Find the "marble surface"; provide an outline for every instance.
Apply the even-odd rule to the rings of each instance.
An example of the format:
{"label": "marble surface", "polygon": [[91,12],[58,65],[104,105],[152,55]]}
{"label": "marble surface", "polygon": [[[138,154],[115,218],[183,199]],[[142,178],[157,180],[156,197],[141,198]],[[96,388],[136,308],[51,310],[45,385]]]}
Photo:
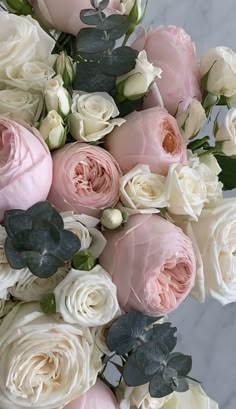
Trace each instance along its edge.
{"label": "marble surface", "polygon": [[[203,381],[204,388],[209,395],[219,402],[220,409],[236,409],[236,355],[235,351],[236,329],[236,304],[231,304],[224,307],[214,300],[209,298],[204,304],[200,304],[189,298],[177,311],[169,317],[179,329],[179,341],[178,350],[193,355],[193,366],[192,375]],[[149,5],[145,25],[155,27],[159,25],[174,25],[184,27],[191,35],[196,44],[197,52],[199,56],[209,47],[223,45],[228,46],[236,50],[236,31],[235,18],[236,0],[149,0]]]}

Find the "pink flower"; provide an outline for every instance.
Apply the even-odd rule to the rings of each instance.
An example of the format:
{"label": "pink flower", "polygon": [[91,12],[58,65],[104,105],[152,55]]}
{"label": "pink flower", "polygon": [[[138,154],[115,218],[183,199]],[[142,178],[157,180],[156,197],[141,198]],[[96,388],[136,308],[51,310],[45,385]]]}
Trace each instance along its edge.
{"label": "pink flower", "polygon": [[44,201],[47,197],[52,181],[52,159],[48,147],[42,139],[36,129],[26,127],[3,116],[0,116],[0,221],[2,221],[5,210],[14,209],[21,209],[25,210],[40,201]]}
{"label": "pink flower", "polygon": [[77,213],[84,213],[96,217],[100,215],[100,210],[115,205],[119,197],[119,179],[121,175],[120,168],[112,156],[102,148],[82,143],[72,143],[67,145],[53,154],[53,162],[54,166],[52,187],[48,199],[53,204],[61,211],[74,211]]}
{"label": "pink flower", "polygon": [[107,240],[107,244],[100,258],[100,263],[110,274],[118,290],[118,299],[121,308],[127,311],[138,310],[148,315],[155,316],[164,315],[176,309],[179,305],[188,295],[194,284],[196,272],[196,265],[194,253],[191,241],[178,227],[157,215],[133,215],[129,220],[125,227],[122,231],[114,232],[106,232],[104,235]]}
{"label": "pink flower", "polygon": [[186,158],[186,147],[179,129],[176,120],[163,109],[156,107],[151,109],[138,112],[134,112],[126,117],[126,122],[120,128],[116,128],[106,139],[106,147],[119,164],[124,174],[129,171],[138,164],[147,164],[153,173],[158,173],[162,175],[166,175],[168,171],[169,166],[174,163],[182,163]]}
{"label": "pink flower", "polygon": [[109,388],[101,381],[97,379],[97,383],[84,395],[75,400],[64,407],[64,409],[118,409],[119,407],[117,402],[113,394]]}
{"label": "pink flower", "polygon": [[[165,108],[174,116],[179,103],[189,97],[195,97],[201,101],[200,80],[200,71],[196,59],[195,46],[190,37],[182,28],[177,28],[173,26],[162,27],[148,32],[141,36],[132,46],[137,49],[143,49],[147,52],[148,60],[156,66],[161,68],[163,71],[161,79],[155,79],[163,99]],[[153,98],[153,94],[149,94],[145,100],[144,107],[149,108],[157,105],[157,101]]]}
{"label": "pink flower", "polygon": [[[80,29],[86,26],[81,22],[80,18],[80,14],[81,10],[85,9],[92,8],[90,1],[91,0],[28,0],[34,8],[37,17],[43,21],[46,26],[50,28],[55,28],[56,30],[77,35]],[[109,9],[113,9],[119,11],[121,8],[121,4],[120,0],[110,0]]]}

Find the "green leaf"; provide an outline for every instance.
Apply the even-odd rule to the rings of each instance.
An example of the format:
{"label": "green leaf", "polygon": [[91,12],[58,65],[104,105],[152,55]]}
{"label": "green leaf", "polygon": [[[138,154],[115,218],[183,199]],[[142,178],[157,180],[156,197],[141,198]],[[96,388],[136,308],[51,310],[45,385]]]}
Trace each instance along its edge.
{"label": "green leaf", "polygon": [[204,147],[210,147],[209,143],[208,142],[210,139],[209,135],[204,137],[200,139],[197,139],[191,142],[187,145],[187,149],[189,149],[193,151],[197,150]]}
{"label": "green leaf", "polygon": [[109,0],[90,0],[92,7],[93,7],[99,10],[104,10],[109,4]]}
{"label": "green leaf", "polygon": [[174,391],[183,393],[184,392],[188,391],[189,389],[189,385],[185,378],[178,377],[177,381],[177,385],[173,387]]}
{"label": "green leaf", "polygon": [[84,28],[79,31],[79,33],[77,39],[77,49],[78,53],[83,52],[89,54],[97,53],[102,52],[109,49],[113,49],[115,44],[115,40],[107,39],[106,35],[103,31],[99,30],[96,28]]}
{"label": "green leaf", "polygon": [[53,254],[60,258],[64,261],[68,261],[73,258],[76,253],[80,250],[81,244],[80,240],[75,234],[70,231],[64,230],[63,229],[60,233],[60,241],[58,247],[53,252]]}
{"label": "green leaf", "polygon": [[105,14],[101,12],[101,16],[97,10],[89,9],[82,9],[80,13],[80,18],[83,23],[89,25],[95,25],[95,26],[101,22],[101,18],[103,19],[105,18]]}
{"label": "green leaf", "polygon": [[12,243],[12,239],[9,237],[8,236],[5,242],[4,249],[5,255],[10,265],[13,269],[17,269],[19,270],[24,268],[27,266],[25,261],[22,258],[19,252],[16,251]]}
{"label": "green leaf", "polygon": [[88,92],[110,92],[115,86],[115,78],[106,75],[101,72],[98,64],[94,63],[81,63],[77,65],[77,71],[74,83],[74,90],[78,90]]}
{"label": "green leaf", "polygon": [[149,392],[152,398],[162,398],[166,396],[167,396],[173,392],[173,388],[172,383],[166,383],[164,379],[163,378],[163,372],[160,370],[158,373],[153,376],[150,382],[149,387]]}
{"label": "green leaf", "polygon": [[148,376],[150,375],[154,375],[160,368],[162,364],[166,359],[169,353],[169,351],[167,347],[163,344],[159,344],[155,342],[149,342],[149,343],[141,345],[142,346],[138,347],[135,353],[137,364],[142,373],[143,373]]}
{"label": "green leaf", "polygon": [[96,258],[87,250],[83,250],[85,251],[81,251],[74,256],[73,261],[73,265],[75,269],[85,271],[91,271],[95,266],[97,262],[96,263]]}
{"label": "green leaf", "polygon": [[54,294],[52,293],[53,294],[48,294],[43,297],[40,302],[40,306],[43,312],[48,315],[51,315],[56,313],[56,302]]}
{"label": "green leaf", "polygon": [[9,210],[11,211],[6,211],[4,214],[4,226],[8,235],[12,237],[19,232],[24,229],[30,229],[32,226],[32,220],[31,218],[26,212],[22,210],[18,210],[14,211],[15,210]]}
{"label": "green leaf", "polygon": [[30,250],[38,252],[47,252],[55,250],[58,246],[60,242],[60,231],[49,222],[45,220],[42,221],[39,221],[34,223],[34,229],[26,229],[21,231],[15,235],[12,240],[12,243],[15,249],[20,252],[22,251],[26,251]]}
{"label": "green leaf", "polygon": [[223,156],[219,155],[215,155],[216,158],[222,170],[220,174],[219,175],[219,180],[223,183],[224,187],[224,190],[231,190],[235,188],[236,188],[236,157]]}
{"label": "green leaf", "polygon": [[160,344],[164,344],[167,348],[170,353],[175,347],[177,343],[177,338],[173,335],[176,333],[177,329],[176,327],[172,327],[170,323],[166,323],[162,324],[158,324],[153,327],[153,334],[151,338],[152,341]]}
{"label": "green leaf", "polygon": [[137,360],[136,359],[135,354],[131,354],[126,362],[124,367],[123,374],[124,380],[127,386],[131,386],[135,387],[136,386],[140,386],[150,382],[152,376],[148,376],[143,373],[139,368],[137,364]]}
{"label": "green leaf", "polygon": [[112,76],[119,76],[124,74],[130,71],[135,68],[136,60],[138,53],[137,51],[129,47],[125,46],[126,47],[120,47],[113,50],[111,54],[104,57],[100,62],[99,66],[102,72],[107,75]]}
{"label": "green leaf", "polygon": [[63,219],[62,218],[60,214],[54,209],[50,203],[46,201],[47,202],[40,202],[34,205],[30,208],[27,211],[27,215],[29,215],[33,220],[34,221],[38,221],[36,220],[41,219],[46,220],[50,222],[56,227],[60,230],[61,229],[63,229],[64,225]]}
{"label": "green leaf", "polygon": [[27,266],[33,275],[34,275],[41,278],[48,278],[55,274],[59,267],[60,267],[64,264],[60,260],[53,255],[51,254],[45,254],[45,255],[32,251],[26,251],[21,253],[21,255]]}
{"label": "green leaf", "polygon": [[192,360],[191,356],[186,355],[179,353],[175,353],[174,356],[169,356],[167,364],[168,366],[174,369],[178,372],[178,375],[184,376],[183,377],[188,375],[192,368]]}
{"label": "green leaf", "polygon": [[102,31],[106,31],[110,39],[116,40],[123,36],[128,30],[130,23],[129,17],[126,15],[114,14],[109,16],[108,16],[104,21],[99,23],[96,28],[97,29]]}

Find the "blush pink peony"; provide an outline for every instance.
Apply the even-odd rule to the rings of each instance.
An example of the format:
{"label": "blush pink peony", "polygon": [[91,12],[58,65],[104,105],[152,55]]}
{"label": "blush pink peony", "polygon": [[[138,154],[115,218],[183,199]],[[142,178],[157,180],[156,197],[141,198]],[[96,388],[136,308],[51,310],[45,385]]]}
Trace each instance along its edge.
{"label": "blush pink peony", "polygon": [[107,240],[107,244],[100,258],[100,263],[110,274],[118,290],[118,299],[121,308],[125,311],[138,310],[150,316],[157,316],[164,315],[176,309],[179,305],[187,296],[191,290],[194,284],[196,272],[196,263],[193,249],[191,241],[181,230],[173,224],[157,215],[133,215],[129,220],[125,227],[122,231],[114,232],[106,232],[104,235]]}
{"label": "blush pink peony", "polygon": [[109,388],[101,381],[97,379],[97,383],[84,395],[75,400],[64,407],[64,409],[118,409],[119,407],[117,402],[113,394]]}
{"label": "blush pink peony", "polygon": [[47,197],[52,181],[52,161],[49,149],[39,134],[37,130],[10,120],[4,116],[0,116],[0,220],[2,222],[5,210],[16,209],[21,209],[25,210],[40,201],[44,201]]}
{"label": "blush pink peony", "polygon": [[76,213],[84,213],[98,218],[102,209],[115,205],[119,198],[119,179],[121,175],[120,169],[114,158],[106,151],[102,148],[82,143],[72,143],[67,145],[53,154],[53,180],[52,185],[48,199],[59,211],[73,211]]}
{"label": "blush pink peony", "polygon": [[[77,35],[80,29],[86,26],[81,22],[80,18],[80,14],[81,10],[85,9],[92,8],[90,1],[91,0],[29,0],[35,11],[36,15],[47,27],[56,29],[56,30],[72,34]],[[120,0],[110,0],[109,7],[113,11],[121,11],[121,4]]]}
{"label": "blush pink peony", "polygon": [[156,107],[154,108],[138,112],[134,112],[126,117],[126,122],[120,127],[115,129],[106,139],[106,147],[119,164],[123,173],[130,171],[136,164],[147,164],[153,173],[157,173],[162,175],[166,175],[171,164],[176,163],[182,163],[186,158],[186,147],[176,121],[165,109]]}
{"label": "blush pink peony", "polygon": [[[163,71],[161,78],[156,80],[159,89],[163,99],[165,108],[173,115],[176,113],[179,103],[190,97],[195,97],[201,101],[200,78],[200,72],[196,57],[195,46],[190,37],[182,28],[178,28],[173,26],[161,27],[150,31],[144,34],[135,41],[132,47],[139,49],[143,49],[147,52],[148,60],[156,66],[161,68]],[[149,108],[157,105],[157,101],[154,97],[152,92],[145,99],[144,104],[144,108]]]}

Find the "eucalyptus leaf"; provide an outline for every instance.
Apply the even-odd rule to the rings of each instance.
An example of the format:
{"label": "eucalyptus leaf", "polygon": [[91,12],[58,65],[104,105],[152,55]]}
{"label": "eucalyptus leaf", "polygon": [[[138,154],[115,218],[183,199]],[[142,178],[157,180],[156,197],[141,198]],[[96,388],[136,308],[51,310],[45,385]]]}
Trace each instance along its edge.
{"label": "eucalyptus leaf", "polygon": [[115,84],[115,78],[106,75],[101,72],[98,64],[94,63],[81,63],[77,65],[77,69],[76,76],[74,82],[74,90],[79,90],[87,92],[110,92],[114,88]]}
{"label": "eucalyptus leaf", "polygon": [[58,258],[51,254],[42,254],[37,252],[31,251],[21,252],[21,256],[25,262],[32,274],[41,278],[48,278],[55,274],[58,269],[58,268],[62,266],[61,260],[58,259]]}
{"label": "eucalyptus leaf", "polygon": [[105,18],[105,14],[104,13],[100,13],[96,10],[90,9],[82,9],[80,13],[80,18],[83,23],[89,25],[95,25],[95,26],[101,22],[101,18],[103,19]]}
{"label": "eucalyptus leaf", "polygon": [[160,371],[152,377],[152,378],[149,385],[149,392],[152,398],[162,398],[169,395],[169,394],[173,393],[173,390],[172,383],[166,383],[164,379],[163,380],[163,375],[162,371]]}
{"label": "eucalyptus leaf", "polygon": [[156,342],[160,344],[164,344],[168,349],[170,353],[175,347],[177,343],[177,339],[175,335],[177,328],[171,326],[171,323],[166,323],[162,324],[158,324],[153,327],[153,334],[151,340]]}
{"label": "eucalyptus leaf", "polygon": [[56,227],[59,229],[63,229],[64,225],[63,219],[62,218],[60,214],[52,207],[50,203],[46,201],[47,202],[40,202],[34,205],[27,210],[26,213],[31,217],[33,221],[36,221],[40,219],[46,220],[50,222]]}
{"label": "eucalyptus leaf", "polygon": [[219,180],[223,183],[223,189],[226,190],[231,190],[235,188],[236,188],[236,157],[231,157],[223,155],[215,155],[216,158],[222,170],[220,174],[217,176],[219,176]]}
{"label": "eucalyptus leaf", "polygon": [[65,261],[68,261],[73,258],[76,253],[80,250],[81,244],[81,243],[78,237],[71,232],[66,230],[62,230],[60,233],[60,239],[59,246],[53,252],[53,254]]}
{"label": "eucalyptus leaf", "polygon": [[110,50],[114,49],[115,41],[107,38],[106,34],[102,31],[92,27],[93,28],[84,28],[80,30],[77,39],[77,49],[78,53],[83,52],[89,54],[97,53],[102,52],[106,50]]}
{"label": "eucalyptus leaf", "polygon": [[126,46],[122,46],[117,48],[112,51],[112,53],[104,57],[100,62],[100,68],[103,73],[110,76],[119,76],[124,74],[130,71],[135,68],[136,60],[138,53],[137,51],[131,48]]}
{"label": "eucalyptus leaf", "polygon": [[4,224],[7,234],[11,237],[12,237],[19,232],[24,229],[31,229],[32,227],[32,218],[24,211],[20,211],[19,213],[15,214],[11,214],[11,211],[6,211],[4,217]]}
{"label": "eucalyptus leaf", "polygon": [[183,392],[181,393],[188,391],[189,389],[189,385],[185,378],[178,377],[177,382],[177,386],[175,386],[173,387],[174,391],[179,392]]}
{"label": "eucalyptus leaf", "polygon": [[109,4],[109,0],[90,0],[92,7],[93,7],[99,10],[104,10]]}
{"label": "eucalyptus leaf", "polygon": [[110,39],[116,40],[123,36],[128,30],[130,25],[130,21],[128,16],[126,15],[114,14],[109,16],[101,22],[96,26],[97,29],[102,31],[106,31]]}
{"label": "eucalyptus leaf", "polygon": [[123,374],[124,380],[127,385],[128,386],[132,386],[132,387],[144,385],[150,381],[152,377],[144,374],[139,368],[137,364],[137,360],[136,359],[135,354],[131,354],[126,362],[124,367]]}
{"label": "eucalyptus leaf", "polygon": [[25,261],[21,258],[20,254],[16,251],[12,243],[12,239],[9,237],[8,236],[5,242],[4,249],[4,250],[6,257],[11,267],[18,270],[25,268],[27,266]]}
{"label": "eucalyptus leaf", "polygon": [[192,366],[192,360],[191,356],[186,355],[179,353],[178,356],[175,352],[174,356],[172,356],[170,355],[168,359],[168,367],[170,367],[174,369],[178,372],[178,375],[185,376],[187,376],[191,370]]}
{"label": "eucalyptus leaf", "polygon": [[142,98],[138,100],[128,100],[128,99],[121,102],[118,102],[117,104],[120,114],[121,117],[124,117],[135,111],[137,111],[141,110],[143,103],[143,98]]}
{"label": "eucalyptus leaf", "polygon": [[60,231],[49,222],[45,220],[42,221],[38,221],[35,225],[35,229],[27,229],[23,230],[16,234],[12,240],[13,245],[16,250],[22,252],[20,251],[25,251],[30,250],[38,252],[48,252],[52,251],[56,249],[60,243]]}
{"label": "eucalyptus leaf", "polygon": [[150,375],[154,375],[160,368],[162,364],[166,359],[169,353],[168,349],[165,345],[161,344],[157,344],[156,342],[150,342],[139,346],[135,352],[135,353],[137,364],[142,373],[143,373],[148,376]]}

